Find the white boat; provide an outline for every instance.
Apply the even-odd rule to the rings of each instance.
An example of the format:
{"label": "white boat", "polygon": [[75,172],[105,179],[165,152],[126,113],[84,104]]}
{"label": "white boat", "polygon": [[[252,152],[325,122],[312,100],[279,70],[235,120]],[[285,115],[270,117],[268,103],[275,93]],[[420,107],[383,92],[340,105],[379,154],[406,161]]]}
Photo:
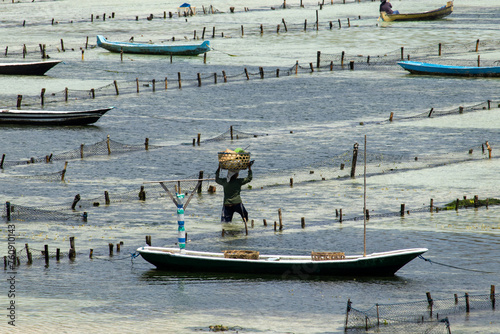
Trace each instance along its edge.
{"label": "white boat", "polygon": [[73,111],[36,110],[5,109],[0,111],[0,125],[7,124],[34,125],[83,125],[95,123],[97,121],[108,111],[115,107],[110,107],[108,108],[91,110]]}

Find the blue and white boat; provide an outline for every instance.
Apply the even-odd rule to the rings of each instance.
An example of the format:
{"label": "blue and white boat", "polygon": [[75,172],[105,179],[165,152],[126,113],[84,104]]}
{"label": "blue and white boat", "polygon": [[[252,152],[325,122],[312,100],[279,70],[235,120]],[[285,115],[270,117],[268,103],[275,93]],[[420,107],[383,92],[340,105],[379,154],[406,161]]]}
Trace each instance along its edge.
{"label": "blue and white boat", "polygon": [[473,66],[463,66],[445,65],[412,61],[402,61],[397,63],[404,69],[413,74],[441,75],[454,76],[477,77],[500,77],[500,66],[477,67]]}
{"label": "blue and white boat", "polygon": [[160,55],[182,55],[189,56],[202,54],[211,50],[210,43],[208,40],[200,44],[181,44],[177,45],[155,44],[144,43],[124,42],[115,42],[109,41],[104,37],[100,35],[97,35],[97,45],[112,52],[123,53],[143,54]]}

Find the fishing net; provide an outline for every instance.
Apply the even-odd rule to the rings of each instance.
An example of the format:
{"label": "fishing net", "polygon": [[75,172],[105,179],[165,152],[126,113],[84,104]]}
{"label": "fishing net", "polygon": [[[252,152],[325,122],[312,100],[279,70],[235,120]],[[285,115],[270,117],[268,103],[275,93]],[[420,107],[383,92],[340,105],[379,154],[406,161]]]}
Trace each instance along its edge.
{"label": "fishing net", "polygon": [[[332,180],[344,180],[353,177],[361,177],[364,172],[363,167],[364,151],[358,148],[354,148],[327,159],[313,163],[307,166],[302,166],[294,170],[286,170],[272,171],[252,183],[254,187],[272,186],[294,184],[306,182]],[[479,161],[489,159],[496,159],[497,157],[490,155],[491,143],[484,143],[475,146],[437,155],[423,155],[395,154],[375,152],[370,152],[366,154],[367,164],[367,168],[370,172],[367,176],[384,174],[431,168],[470,161]]]}
{"label": "fishing net", "polygon": [[56,154],[52,154],[37,158],[33,157],[28,160],[12,161],[6,160],[6,155],[4,154],[0,162],[0,168],[2,169],[18,165],[22,165],[38,163],[49,163],[53,161],[69,160],[74,159],[82,159],[94,156],[98,156],[120,154],[143,150],[155,149],[161,146],[150,145],[148,137],[143,145],[130,145],[111,140],[108,135],[108,138],[96,143],[89,145],[82,144],[79,148],[69,151]]}
{"label": "fishing net", "polygon": [[452,299],[446,299],[434,300],[429,297],[428,300],[404,303],[390,304],[376,304],[369,309],[364,311],[353,308],[350,300],[348,301],[345,325],[345,331],[363,331],[367,333],[376,333],[380,332],[389,333],[413,332],[424,333],[451,333],[449,319],[446,317],[457,314],[468,314],[483,310],[495,310],[497,294],[494,293],[494,288],[492,288],[492,293],[483,295],[470,295],[466,294],[460,297],[457,295]]}
{"label": "fishing net", "polygon": [[[308,73],[316,71],[367,70],[386,70],[390,68],[403,71],[397,64],[398,61],[410,59],[426,62],[465,66],[500,66],[500,60],[496,59],[481,58],[478,52],[496,51],[500,46],[500,41],[484,41],[476,40],[475,42],[459,44],[449,44],[441,43],[437,46],[416,48],[403,48],[378,55],[371,55],[349,54],[344,51],[338,54],[317,53],[315,61],[303,64],[296,64],[283,69],[265,69],[261,67],[250,69],[245,68],[242,72],[230,74],[223,71],[219,73],[198,73],[185,78],[179,71],[176,75],[159,79],[145,80],[137,78],[136,80],[114,81],[106,85],[88,90],[68,89],[56,92],[43,92],[39,95],[17,95],[16,97],[0,96],[0,103],[5,109],[19,107],[37,107],[71,101],[141,93],[153,93],[157,91],[165,91],[174,89],[199,87],[203,85],[215,85],[222,83],[237,82],[284,76],[296,75],[300,73]],[[331,21],[328,29],[333,29]],[[294,25],[289,26],[291,30]],[[285,26],[285,22],[280,23]]]}
{"label": "fishing net", "polygon": [[[45,250],[33,248],[29,247],[26,243],[25,247],[18,249],[14,248],[13,251],[12,258],[16,258],[16,265],[20,265],[22,263],[30,263],[36,260],[45,260]],[[69,252],[64,252],[59,249],[52,250],[54,249],[49,248],[48,255],[49,258],[62,258],[68,256]]]}

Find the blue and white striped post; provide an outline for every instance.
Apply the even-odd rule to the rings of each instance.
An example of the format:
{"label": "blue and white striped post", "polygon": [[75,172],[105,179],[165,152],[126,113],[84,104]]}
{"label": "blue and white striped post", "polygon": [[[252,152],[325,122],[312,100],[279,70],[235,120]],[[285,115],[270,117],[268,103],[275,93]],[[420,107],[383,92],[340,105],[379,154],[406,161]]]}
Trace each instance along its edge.
{"label": "blue and white striped post", "polygon": [[185,236],[184,207],[183,209],[184,194],[182,194],[176,193],[177,201],[177,208],[178,230],[178,241],[179,247],[181,252],[185,251],[185,246],[186,240]]}

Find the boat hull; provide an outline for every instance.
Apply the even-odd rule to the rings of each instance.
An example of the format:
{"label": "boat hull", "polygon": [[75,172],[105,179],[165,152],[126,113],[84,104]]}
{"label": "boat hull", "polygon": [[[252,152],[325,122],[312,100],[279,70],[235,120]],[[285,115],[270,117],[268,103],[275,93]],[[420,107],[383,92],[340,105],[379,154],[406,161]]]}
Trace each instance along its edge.
{"label": "boat hull", "polygon": [[97,45],[109,51],[119,53],[145,54],[154,55],[177,55],[190,56],[202,54],[211,50],[209,41],[204,41],[203,43],[196,45],[168,45],[156,44],[138,43],[116,42],[107,41],[103,36],[97,35]]}
{"label": "boat hull", "polygon": [[43,75],[53,67],[61,62],[60,59],[56,61],[48,61],[32,62],[10,63],[0,63],[0,75]]}
{"label": "boat hull", "polygon": [[369,276],[380,277],[393,276],[399,269],[418,256],[428,250],[424,248],[410,249],[379,253],[375,253],[365,256],[348,256],[341,260],[312,260],[310,256],[261,255],[258,260],[225,258],[223,253],[215,253],[186,251],[184,255],[178,249],[155,247],[139,247],[138,251],[144,259],[162,270],[190,272],[212,272],[233,273],[254,274],[258,275],[267,274],[287,276],[297,276],[301,278],[308,278],[316,276]]}
{"label": "boat hull", "polygon": [[409,61],[402,61],[397,63],[403,68],[413,74],[439,75],[450,76],[477,77],[500,77],[500,66],[488,67],[455,66],[449,65],[444,65],[428,63]]}
{"label": "boat hull", "polygon": [[105,113],[114,107],[101,109],[80,111],[55,111],[33,110],[0,110],[0,125],[8,124],[27,125],[85,125],[97,122]]}
{"label": "boat hull", "polygon": [[416,21],[435,20],[443,18],[449,15],[453,12],[453,2],[448,2],[446,6],[430,11],[418,13],[398,14],[388,14],[384,12],[380,12],[380,15],[383,21],[389,22],[394,21]]}

